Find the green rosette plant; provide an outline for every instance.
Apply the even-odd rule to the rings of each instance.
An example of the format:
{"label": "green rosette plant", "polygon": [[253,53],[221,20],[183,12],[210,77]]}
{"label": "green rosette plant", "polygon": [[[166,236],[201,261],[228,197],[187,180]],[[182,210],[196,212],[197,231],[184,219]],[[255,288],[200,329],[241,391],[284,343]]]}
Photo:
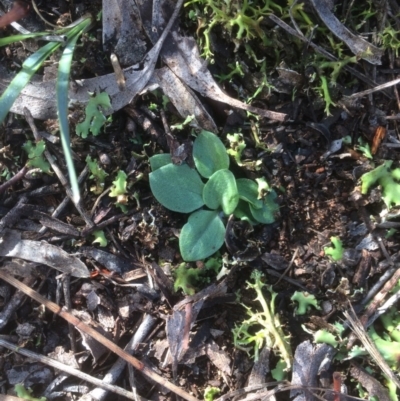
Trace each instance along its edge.
{"label": "green rosette plant", "polygon": [[150,164],[152,171],[149,176],[151,190],[156,199],[165,207],[173,211],[183,213],[191,213],[186,224],[182,228],[179,240],[179,245],[182,258],[186,261],[195,261],[204,259],[219,250],[224,243],[225,233],[224,219],[233,213],[237,218],[248,220],[251,224],[269,224],[274,222],[279,209],[275,201],[277,194],[262,182],[262,192],[256,182],[248,179],[237,179],[229,169],[230,160],[226,148],[220,139],[214,133],[202,130],[193,143],[193,157],[196,169],[191,169],[188,164],[174,165],[169,154],[159,154],[150,158]]}

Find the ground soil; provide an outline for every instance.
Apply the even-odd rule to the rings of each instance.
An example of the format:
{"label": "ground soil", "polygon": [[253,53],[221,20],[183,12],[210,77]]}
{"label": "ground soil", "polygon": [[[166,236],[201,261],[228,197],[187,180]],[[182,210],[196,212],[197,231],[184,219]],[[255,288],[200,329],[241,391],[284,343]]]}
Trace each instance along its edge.
{"label": "ground soil", "polygon": [[[223,294],[208,295],[211,300],[200,312],[192,326],[188,355],[177,366],[167,357],[166,320],[173,315],[175,305],[186,297],[182,292],[168,293],[173,281],[171,271],[182,263],[178,246],[179,231],[188,217],[167,210],[154,199],[148,183],[149,168],[148,157],[169,150],[163,134],[161,115],[162,99],[149,92],[135,101],[136,118],[123,111],[114,114],[101,135],[84,139],[73,136],[72,141],[77,171],[82,171],[87,156],[101,160],[107,175],[105,189],[110,186],[120,168],[128,174],[127,213],[122,213],[112,197],[95,195],[91,190],[93,180],[87,179],[82,183],[83,205],[97,224],[108,221],[103,228],[109,244],[103,248],[92,244],[93,236],[75,238],[51,229],[40,235],[36,229],[25,228],[24,238],[47,241],[71,253],[78,253],[91,272],[91,278],[68,280],[72,309],[87,313],[123,348],[146,313],[157,319],[153,329],[141,342],[135,352],[136,356],[150,365],[160,374],[200,399],[206,386],[218,387],[222,394],[245,387],[254,364],[251,354],[234,347],[232,329],[247,316],[234,294],[240,294],[241,302],[255,309],[254,292],[245,287],[254,269],[260,270],[276,293],[275,308],[293,350],[301,343],[313,338],[304,328],[315,331],[337,321],[350,300],[356,306],[391,263],[396,260],[399,249],[397,233],[386,239],[387,229],[379,226],[383,205],[379,187],[366,196],[360,193],[360,175],[388,159],[398,161],[398,150],[380,144],[370,160],[358,148],[359,140],[372,145],[380,126],[386,128],[386,138],[398,138],[397,122],[385,118],[398,112],[394,92],[379,92],[372,97],[364,97],[350,107],[342,104],[331,108],[332,115],[327,116],[316,92],[309,92],[302,88],[293,95],[273,92],[252,102],[257,107],[274,109],[288,114],[289,120],[283,123],[247,116],[245,112],[204,99],[205,106],[217,123],[221,139],[227,144],[227,133],[242,132],[246,144],[241,166],[233,165],[236,176],[251,178],[265,177],[278,194],[280,216],[274,224],[253,226],[236,220],[229,228],[226,242],[217,257],[227,261],[228,274],[225,278]],[[67,322],[41,308],[29,298],[25,298],[0,332],[24,347],[43,355],[70,352],[71,346]],[[0,195],[0,215],[4,218],[21,200],[42,213],[51,214],[65,197],[65,190],[54,175],[28,175]],[[11,117],[0,129],[2,184],[18,172],[27,158],[20,148],[28,138],[33,139],[27,124],[22,117]],[[21,376],[39,398],[58,372],[43,373],[44,366],[2,349],[0,356],[0,393],[12,392],[14,370],[25,372],[31,364],[43,374],[29,380],[33,373]],[[74,80],[111,72],[98,35],[78,51],[73,70]],[[57,270],[35,265],[35,278],[30,285],[48,299],[65,306]],[[94,360],[81,341],[81,333],[77,333],[75,349],[81,370],[101,378],[116,358],[111,352]],[[304,316],[295,315],[296,306],[290,299],[296,290],[306,291],[319,299],[320,310],[312,309]],[[130,267],[122,273],[112,272],[92,255],[93,248],[115,255],[128,262]],[[225,63],[238,57],[227,44],[229,37],[222,35],[215,44],[226,49],[224,57],[217,57],[209,69],[216,75],[227,72]],[[138,394],[148,399],[173,399],[172,395],[140,377],[138,381]],[[245,83],[254,79],[249,71],[247,75],[220,83],[223,89],[233,97],[242,97]],[[57,218],[82,232],[86,225],[71,202]],[[323,253],[332,236],[339,237],[346,248],[345,259],[336,262]],[[2,63],[20,65],[28,50],[17,45],[9,48],[11,54],[1,49]],[[100,11],[100,0],[72,5],[65,1],[66,11]],[[13,288],[2,281],[0,296],[3,312],[16,292]],[[19,231],[28,220],[40,227],[39,218],[23,215],[6,225]],[[328,376],[337,371],[348,377],[349,362],[336,362],[329,367]],[[54,133],[58,127],[55,121],[37,122],[38,130]],[[154,286],[152,296],[129,286],[150,281]],[[188,129],[172,132],[179,143],[192,140]],[[175,109],[171,107],[165,110],[169,126],[181,119]],[[379,71],[391,67],[386,55],[383,65],[378,67],[378,81],[388,81],[388,74]],[[352,82],[347,89],[354,91],[367,88],[347,75],[343,82]],[[48,148],[59,160],[63,168],[61,146],[49,143]],[[215,276],[195,285],[200,292],[217,282]],[[60,389],[59,399],[78,399],[80,394]],[[332,151],[332,143],[348,135],[351,141]],[[140,270],[142,276],[131,282],[126,275],[133,268]],[[33,328],[28,337],[18,333],[18,327],[30,324]],[[194,35],[193,26],[180,20],[182,32]],[[51,194],[35,196],[34,191],[43,187],[52,188]],[[116,384],[129,388],[127,370]],[[369,235],[373,238],[363,250],[358,244]],[[97,297],[96,306],[90,306],[89,293]],[[166,274],[162,281],[156,273],[155,265]],[[269,362],[272,369],[279,358],[272,354]],[[348,378],[350,394],[359,395]],[[50,7],[42,3],[42,8],[50,14]],[[10,263],[11,258],[3,257],[3,264]],[[78,384],[78,380],[70,378],[67,383]],[[263,377],[271,382],[271,372]],[[107,400],[115,400],[116,396],[109,395]],[[278,397],[288,398],[288,393]]]}

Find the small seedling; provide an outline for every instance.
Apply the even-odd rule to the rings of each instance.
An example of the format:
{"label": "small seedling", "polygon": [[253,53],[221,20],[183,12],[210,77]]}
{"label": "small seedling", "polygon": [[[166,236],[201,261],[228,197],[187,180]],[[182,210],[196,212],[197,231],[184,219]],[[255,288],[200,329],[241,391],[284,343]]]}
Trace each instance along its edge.
{"label": "small seedling", "polygon": [[315,343],[325,343],[335,348],[339,345],[339,343],[336,338],[335,335],[331,333],[325,329],[321,329],[314,333],[314,339]]}
{"label": "small seedling", "polygon": [[109,175],[99,166],[99,165],[96,161],[92,160],[90,156],[87,156],[86,160],[85,160],[90,170],[91,174],[90,179],[94,179],[95,184],[94,185],[90,187],[90,189],[94,194],[98,195],[102,193],[104,189],[105,178]]}
{"label": "small seedling", "polygon": [[[358,145],[355,146],[355,149],[361,151],[365,157],[369,159],[373,159],[373,154],[372,156],[370,145],[366,142],[364,141],[362,137],[358,137]],[[351,139],[350,134],[342,138],[343,143],[347,145],[351,145],[352,140]]]}
{"label": "small seedling", "polygon": [[38,168],[45,173],[50,174],[50,166],[48,162],[44,158],[43,154],[45,150],[45,144],[43,139],[39,141],[34,145],[29,139],[22,147],[24,151],[28,154],[28,158],[27,165],[29,167],[33,167]]}
{"label": "small seedling", "polygon": [[[276,193],[263,181],[262,186],[262,199],[260,199],[259,187],[256,182],[248,179],[236,179],[229,169],[229,156],[222,142],[215,134],[202,130],[194,142],[193,149],[193,157],[197,171],[190,168],[188,164],[174,165],[169,154],[156,155],[150,158],[152,172],[149,176],[151,190],[156,199],[164,206],[173,211],[183,213],[192,213],[181,231],[179,242],[181,254],[185,261],[194,261],[203,259],[213,254],[223,245],[225,233],[224,217],[232,214],[241,219],[245,219],[254,224],[269,224],[274,222],[279,208],[275,201],[277,197]],[[208,180],[205,184],[202,179]]]}
{"label": "small seedling", "polygon": [[195,286],[197,281],[202,273],[201,269],[193,268],[189,268],[186,263],[182,263],[174,272],[174,291],[177,292],[180,288],[187,295],[194,295],[195,291]]}
{"label": "small seedling", "polygon": [[371,187],[375,185],[381,185],[382,189],[382,197],[385,203],[387,208],[389,208],[393,205],[398,207],[400,204],[400,184],[397,182],[400,178],[400,168],[391,169],[393,161],[391,160],[386,161],[380,166],[369,172],[362,175],[361,180],[362,184],[361,191],[362,194],[366,194]]}
{"label": "small seedling", "polygon": [[[68,93],[69,81],[72,59],[77,42],[80,36],[90,28],[92,24],[92,16],[86,16],[76,22],[68,27],[59,29],[55,33],[59,35],[63,35],[67,39],[60,59],[56,84],[56,91],[57,109],[59,120],[62,146],[66,160],[74,201],[78,202],[80,198],[79,189],[70,146],[69,124],[68,117]],[[42,47],[23,62],[21,71],[15,76],[0,98],[0,123],[2,123],[13,104],[21,92],[44,62],[48,58],[58,50],[61,45],[61,42],[50,42]],[[4,46],[15,42],[32,38],[38,38],[46,36],[46,32],[22,34],[6,37],[0,39],[0,46]]]}
{"label": "small seedling", "polygon": [[204,394],[204,400],[207,401],[213,401],[217,395],[219,395],[221,391],[220,389],[216,387],[211,387],[209,386],[205,389]]}
{"label": "small seedling", "polygon": [[315,296],[305,292],[296,291],[291,298],[291,300],[297,302],[298,304],[298,308],[296,308],[295,313],[297,315],[304,315],[310,308],[312,306],[317,309],[321,309],[318,305],[318,301],[316,300]]}
{"label": "small seedling", "polygon": [[98,243],[100,247],[104,247],[107,246],[107,242],[108,243],[103,230],[94,230],[92,234],[94,237],[95,238],[93,242],[92,242],[93,244]]}
{"label": "small seedling", "polygon": [[200,285],[210,281],[211,277],[214,277],[221,271],[222,261],[220,257],[211,257],[203,264],[202,268],[191,268],[185,263],[180,264],[173,272],[174,279],[174,291],[177,292],[180,288],[187,295],[194,295],[196,288]]}
{"label": "small seedling", "polygon": [[325,254],[331,256],[334,261],[338,261],[342,259],[343,257],[343,251],[344,253],[343,245],[341,241],[338,237],[331,237],[331,241],[333,245],[333,247],[325,247],[324,250]]}
{"label": "small seedling", "polygon": [[118,207],[125,213],[128,211],[126,206],[128,202],[127,187],[127,176],[125,172],[121,170],[118,171],[117,177],[115,181],[113,181],[113,185],[109,194],[110,197],[116,197],[116,206]]}
{"label": "small seedling", "polygon": [[109,95],[105,92],[101,92],[95,96],[90,99],[85,109],[86,116],[84,121],[76,125],[76,134],[83,138],[87,138],[89,132],[95,136],[99,135],[101,129],[107,120],[103,113],[102,109],[108,109],[112,108]]}
{"label": "small seedling", "polygon": [[[273,291],[271,286],[267,287],[270,297],[269,304],[263,293],[263,288],[267,286],[263,282],[263,276],[259,271],[254,270],[251,276],[251,282],[247,282],[247,288],[254,289],[257,295],[256,300],[261,304],[262,312],[253,312],[248,306],[241,304],[245,307],[250,318],[244,321],[233,329],[234,343],[237,348],[244,350],[248,352],[249,346],[253,346],[255,362],[259,357],[259,351],[264,345],[275,350],[280,355],[282,362],[285,366],[284,370],[288,371],[292,365],[292,353],[288,337],[284,335],[279,317],[275,312],[275,299],[278,294]],[[257,331],[255,331],[257,327],[262,327]]]}
{"label": "small seedling", "polygon": [[31,395],[32,391],[33,390],[27,389],[25,388],[23,384],[16,384],[14,388],[15,391],[18,397],[25,400],[32,401],[46,401],[46,397],[36,398]]}

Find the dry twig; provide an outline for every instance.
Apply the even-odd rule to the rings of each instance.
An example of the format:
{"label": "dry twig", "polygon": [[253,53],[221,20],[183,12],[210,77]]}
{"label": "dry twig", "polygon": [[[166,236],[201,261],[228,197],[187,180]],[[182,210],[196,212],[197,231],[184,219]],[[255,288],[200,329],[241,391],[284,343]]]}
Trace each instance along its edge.
{"label": "dry twig", "polygon": [[168,381],[156,373],[142,362],[129,354],[91,327],[84,323],[79,319],[64,310],[58,305],[48,300],[31,288],[25,285],[10,275],[1,270],[0,271],[0,278],[17,288],[50,310],[78,328],[81,331],[86,333],[126,361],[150,379],[178,395],[188,401],[200,401],[196,398],[174,384]]}

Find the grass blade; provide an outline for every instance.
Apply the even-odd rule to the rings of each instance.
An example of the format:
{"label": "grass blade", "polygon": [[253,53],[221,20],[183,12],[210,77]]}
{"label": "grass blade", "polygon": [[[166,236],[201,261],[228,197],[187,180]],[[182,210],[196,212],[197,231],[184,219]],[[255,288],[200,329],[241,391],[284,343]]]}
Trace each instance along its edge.
{"label": "grass blade", "polygon": [[60,128],[61,140],[70,180],[72,193],[73,193],[73,200],[76,204],[80,198],[79,188],[71,151],[70,146],[70,137],[68,117],[68,93],[70,72],[75,46],[80,35],[91,23],[91,19],[87,19],[71,32],[76,32],[67,43],[60,59],[57,79],[56,84],[56,90],[57,106]]}
{"label": "grass blade", "polygon": [[50,34],[47,32],[37,32],[39,33],[34,33],[24,34],[14,35],[2,38],[0,38],[0,47],[6,46],[6,45],[20,41],[26,40],[27,39],[40,37],[45,36]]}
{"label": "grass blade", "polygon": [[43,63],[53,52],[57,50],[60,45],[60,43],[51,42],[44,46],[25,60],[20,71],[13,79],[0,98],[0,124],[2,123],[20,93]]}

